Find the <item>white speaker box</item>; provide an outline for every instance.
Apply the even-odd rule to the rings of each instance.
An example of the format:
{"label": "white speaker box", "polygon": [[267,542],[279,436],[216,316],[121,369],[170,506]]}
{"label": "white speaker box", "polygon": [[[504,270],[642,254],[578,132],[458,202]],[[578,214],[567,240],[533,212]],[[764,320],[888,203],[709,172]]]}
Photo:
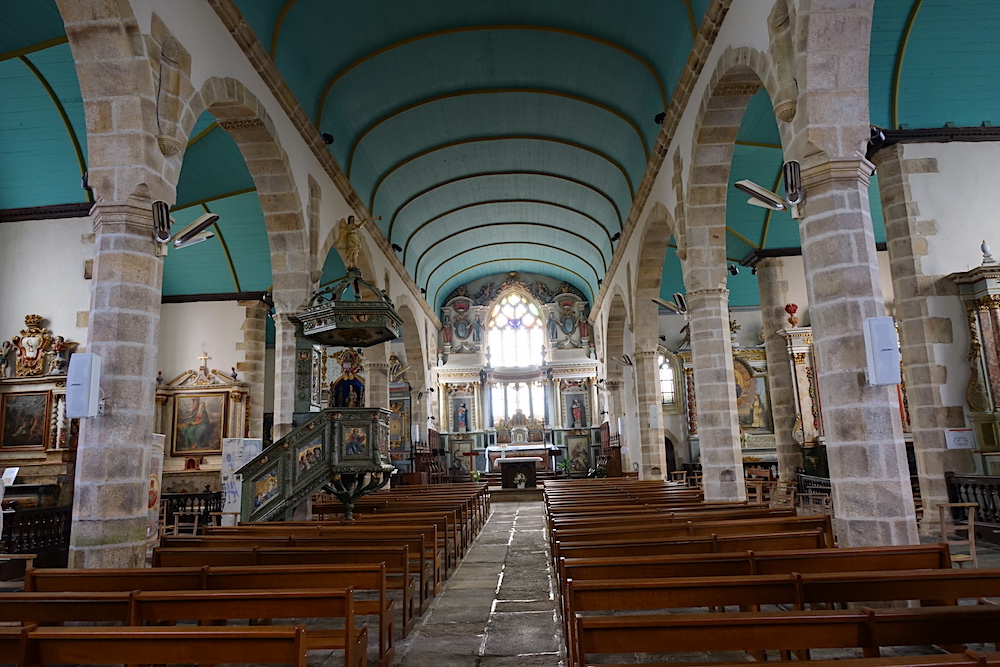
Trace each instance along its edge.
{"label": "white speaker box", "polygon": [[98,416],[100,397],[100,383],[102,360],[98,355],[91,353],[76,353],[71,356],[67,376],[66,403],[66,413],[68,418],[85,418]]}
{"label": "white speaker box", "polygon": [[863,327],[867,361],[867,380],[870,385],[892,385],[901,383],[900,368],[900,356],[898,340],[893,318],[889,317],[874,317],[865,319]]}

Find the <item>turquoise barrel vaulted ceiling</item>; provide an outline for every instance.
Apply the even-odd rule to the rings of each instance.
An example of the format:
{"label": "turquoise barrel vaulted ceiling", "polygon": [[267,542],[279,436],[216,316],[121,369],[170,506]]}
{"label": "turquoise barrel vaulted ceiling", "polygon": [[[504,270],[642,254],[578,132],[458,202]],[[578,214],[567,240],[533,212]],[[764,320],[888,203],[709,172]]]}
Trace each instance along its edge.
{"label": "turquoise barrel vaulted ceiling", "polygon": [[[234,0],[318,131],[333,138],[330,150],[386,238],[401,249],[397,255],[434,308],[458,285],[511,270],[548,275],[594,296],[610,262],[660,129],[652,119],[669,105],[711,0],[367,0],[361,3],[320,0]],[[91,196],[80,186],[87,163],[86,123],[71,55],[55,0],[0,1],[0,219],[26,219],[22,209],[39,208],[41,218],[85,210]],[[872,38],[871,123],[878,126],[918,128],[996,124],[1000,5],[994,0],[876,0]],[[215,239],[168,255],[164,271],[164,295],[181,296],[267,290],[271,285],[268,241],[254,186],[235,144],[206,114],[189,137],[173,215],[181,225],[207,211],[220,214]],[[774,190],[780,188],[781,149],[770,102],[763,91],[752,100],[738,136],[730,180],[748,178]],[[729,188],[727,255],[735,263],[754,250],[798,247],[798,228],[788,216],[746,206],[744,194]],[[729,281],[734,306],[758,303],[756,281],[746,269]],[[663,294],[683,291],[679,262],[671,248],[664,262]],[[343,272],[339,258],[327,264],[324,280]],[[880,209],[873,209],[877,238],[883,238]]]}

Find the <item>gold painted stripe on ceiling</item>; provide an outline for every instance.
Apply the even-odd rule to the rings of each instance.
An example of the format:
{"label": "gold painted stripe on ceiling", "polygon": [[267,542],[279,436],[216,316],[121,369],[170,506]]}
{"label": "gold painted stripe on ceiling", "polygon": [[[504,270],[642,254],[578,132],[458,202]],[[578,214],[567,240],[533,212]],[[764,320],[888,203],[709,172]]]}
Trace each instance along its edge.
{"label": "gold painted stripe on ceiling", "polygon": [[728,233],[744,242],[755,249],[760,249],[760,247],[751,241],[731,227],[727,225],[725,228]]}
{"label": "gold painted stripe on ceiling", "polygon": [[288,13],[297,0],[287,0],[280,11],[275,21],[275,24],[273,29],[269,52],[270,57],[274,62],[280,32],[284,21]]}
{"label": "gold painted stripe on ceiling", "polygon": [[595,218],[584,212],[569,206],[543,200],[517,198],[511,199],[482,200],[450,209],[428,219],[410,233],[404,246],[402,261],[405,266],[409,246],[415,236],[426,227],[436,221],[447,216],[460,211],[490,204],[517,203],[535,204],[554,207],[569,211],[589,219],[606,233],[610,243],[610,231],[605,228],[602,223]]}
{"label": "gold painted stripe on ceiling", "polygon": [[[66,111],[55,91],[41,72],[26,56],[18,56],[19,60],[31,71],[45,90],[60,116],[73,147],[77,159],[81,177],[86,173],[87,167],[79,140]],[[94,202],[92,190],[86,190],[88,202]]]}
{"label": "gold painted stripe on ceiling", "polygon": [[519,140],[551,142],[579,149],[590,153],[610,163],[620,171],[628,186],[631,199],[635,197],[633,184],[624,167],[612,158],[594,148],[566,140],[549,137],[532,135],[500,135],[488,137],[479,137],[454,141],[436,145],[412,155],[393,165],[378,178],[373,188],[369,200],[368,210],[374,212],[374,203],[379,189],[382,184],[393,172],[412,161],[440,150],[466,144],[494,141],[515,141]]}
{"label": "gold painted stripe on ceiling", "polygon": [[[575,258],[587,265],[594,273],[596,281],[600,276],[595,267],[584,259],[565,249],[558,246],[542,243],[526,241],[518,241],[514,242],[493,242],[467,248],[441,261],[436,268],[432,270],[424,284],[425,289],[429,287],[430,280],[434,273],[448,262],[460,257],[464,254],[481,249],[499,246],[509,246],[513,244],[519,245],[534,246],[562,252]],[[541,261],[529,259],[525,261]],[[568,271],[572,271],[565,267],[561,267]]]}
{"label": "gold painted stripe on ceiling", "polygon": [[[217,220],[212,226],[219,241],[220,245],[228,264],[237,293],[242,292],[233,260]],[[206,204],[201,205],[206,214],[211,212]]]}
{"label": "gold painted stripe on ceiling", "polygon": [[691,35],[693,39],[697,38],[699,28],[696,22],[694,11],[691,0],[684,0],[684,3],[687,14],[690,30],[691,28]]}
{"label": "gold painted stripe on ceiling", "polygon": [[[607,271],[607,260],[605,254],[595,243],[585,236],[557,226],[533,222],[522,222],[508,221],[506,222],[494,222],[468,227],[444,239],[440,239],[426,248],[416,261],[412,274],[415,281],[419,275],[419,266],[428,252],[441,243],[450,242],[459,235],[465,233],[491,227],[499,227],[511,225],[528,225],[552,230],[572,235],[592,246],[601,258],[604,271]],[[509,241],[516,243],[521,241]]]}
{"label": "gold painted stripe on ceiling", "polygon": [[189,140],[187,144],[188,149],[206,137],[206,136],[219,127],[217,122],[213,121],[200,132]]}
{"label": "gold painted stripe on ceiling", "polygon": [[754,147],[774,149],[780,149],[783,147],[779,144],[774,144],[762,142],[740,141],[736,141],[733,145],[741,146]]}
{"label": "gold painted stripe on ceiling", "polygon": [[207,203],[224,199],[230,197],[256,192],[256,188],[249,188],[223,193],[202,199],[176,205],[170,210],[175,211],[182,210],[194,206],[203,205]]}
{"label": "gold painted stripe on ceiling", "polygon": [[401,40],[375,50],[356,60],[335,75],[323,88],[315,115],[316,120],[322,118],[325,102],[331,91],[338,81],[349,72],[360,65],[383,54],[400,47],[427,39],[466,32],[499,31],[507,30],[549,32],[584,39],[617,50],[641,64],[653,78],[660,93],[663,110],[668,108],[668,100],[664,84],[652,64],[634,52],[616,43],[581,32],[545,26],[500,24],[483,26],[467,26],[433,31]]}
{"label": "gold painted stripe on ceiling", "polygon": [[909,40],[922,4],[922,0],[915,0],[907,19],[896,54],[893,71],[893,78],[891,86],[891,129],[897,129],[899,125],[899,102],[900,86],[904,60]]}
{"label": "gold painted stripe on ceiling", "polygon": [[423,195],[430,193],[440,187],[470,179],[483,177],[507,175],[523,175],[547,177],[568,181],[586,188],[604,197],[615,210],[619,224],[619,231],[623,229],[621,213],[617,205],[609,195],[592,185],[574,178],[549,172],[510,170],[508,171],[494,171],[480,172],[461,176],[440,182],[413,195],[395,209],[390,219],[388,230],[388,239],[391,244],[394,224],[400,212],[407,206]]}
{"label": "gold painted stripe on ceiling", "polygon": [[[579,278],[582,285],[586,285],[590,288],[592,301],[594,295],[593,286],[579,274],[574,271],[563,266],[542,260],[525,258],[503,258],[489,260],[469,266],[454,274],[441,283],[441,286],[436,290],[432,304],[432,309],[437,302],[440,292],[442,288],[455,278],[464,273],[478,267],[494,263],[510,261],[512,262],[535,263],[549,266],[569,272]],[[429,287],[429,281],[425,284]]]}
{"label": "gold painted stripe on ceiling", "polygon": [[69,42],[66,35],[41,42],[25,47],[0,54],[0,61],[3,61],[24,56],[56,46]]}
{"label": "gold painted stripe on ceiling", "polygon": [[[530,94],[549,95],[577,101],[588,105],[597,107],[616,116],[628,124],[634,132],[643,151],[645,161],[649,161],[649,152],[637,123],[622,112],[610,106],[586,97],[569,93],[537,88],[515,88],[476,89],[447,93],[423,99],[395,110],[370,124],[364,129],[352,143],[349,151],[345,173],[350,178],[354,158],[359,145],[370,132],[380,125],[406,112],[425,105],[465,96],[500,94]],[[318,128],[321,120],[317,118],[315,123]]]}

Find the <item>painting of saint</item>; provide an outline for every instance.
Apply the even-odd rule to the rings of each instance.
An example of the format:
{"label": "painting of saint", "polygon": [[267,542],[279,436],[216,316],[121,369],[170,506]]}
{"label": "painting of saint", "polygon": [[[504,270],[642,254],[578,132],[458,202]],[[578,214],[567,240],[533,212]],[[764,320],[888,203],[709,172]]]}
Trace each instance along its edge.
{"label": "painting of saint", "polygon": [[272,472],[267,472],[253,482],[254,495],[253,502],[253,511],[262,507],[270,500],[276,496],[278,492],[278,478],[276,474]]}
{"label": "painting of saint", "polygon": [[48,423],[48,392],[33,392],[20,394],[4,394],[2,416],[2,447],[44,447]]}
{"label": "painting of saint", "polygon": [[363,456],[367,454],[367,432],[358,427],[352,427],[344,439],[345,456]]}
{"label": "painting of saint", "polygon": [[226,394],[181,395],[176,398],[173,454],[221,452],[224,433]]}
{"label": "painting of saint", "polygon": [[467,408],[465,402],[461,402],[456,411],[456,424],[459,431],[468,430],[468,421]]}

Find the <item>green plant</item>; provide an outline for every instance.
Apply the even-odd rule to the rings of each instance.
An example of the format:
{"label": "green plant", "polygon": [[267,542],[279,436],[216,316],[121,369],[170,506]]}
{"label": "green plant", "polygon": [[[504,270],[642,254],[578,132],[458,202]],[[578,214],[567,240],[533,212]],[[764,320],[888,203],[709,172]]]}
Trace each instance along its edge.
{"label": "green plant", "polygon": [[607,478],[607,473],[606,469],[602,465],[597,467],[593,467],[588,470],[587,477],[590,478]]}
{"label": "green plant", "polygon": [[565,474],[569,474],[571,467],[571,460],[565,457],[562,461],[557,464],[557,468],[558,468]]}
{"label": "green plant", "polygon": [[472,470],[470,474],[474,482],[478,482],[480,478],[481,472],[478,470]]}
{"label": "green plant", "polygon": [[518,472],[513,479],[514,484],[522,484],[526,483],[527,479],[523,472]]}

